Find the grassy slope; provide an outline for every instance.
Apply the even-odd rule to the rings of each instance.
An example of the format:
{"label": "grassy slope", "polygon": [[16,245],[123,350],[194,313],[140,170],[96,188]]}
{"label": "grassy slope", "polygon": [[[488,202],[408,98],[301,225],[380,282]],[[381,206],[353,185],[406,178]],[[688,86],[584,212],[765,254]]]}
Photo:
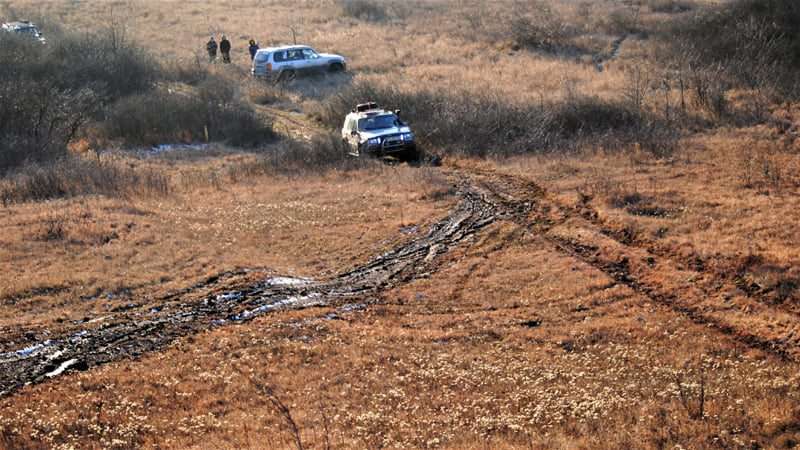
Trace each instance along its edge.
{"label": "grassy slope", "polygon": [[[0,447],[60,445],[181,448],[292,447],[293,436],[264,391],[248,380],[275,386],[310,447],[433,447],[472,448],[553,447],[622,448],[787,446],[800,440],[797,365],[757,351],[613,281],[607,274],[558,250],[534,230],[505,223],[493,226],[472,245],[445,257],[440,274],[383,294],[381,303],[364,311],[341,314],[343,320],[322,320],[330,308],[276,314],[242,326],[222,328],[181,341],[168,351],[34,386],[0,402]],[[6,296],[43,286],[70,285],[66,292],[29,297],[17,305],[0,304],[2,326],[21,343],[20,310],[27,329],[58,328],[57,319],[99,315],[106,306],[183,287],[204,276],[236,266],[261,267],[304,275],[327,274],[387,247],[398,235],[398,223],[422,223],[448,205],[423,198],[441,187],[441,181],[404,168],[312,179],[261,177],[194,185],[166,200],[137,200],[132,211],[128,202],[92,198],[0,210],[0,220],[10,228],[2,258],[16,273],[4,279]],[[683,151],[666,161],[643,155],[582,155],[557,159],[525,157],[484,166],[534,180],[549,189],[553,198],[575,210],[591,206],[610,227],[629,231],[635,242],[652,242],[671,262],[709,265],[712,283],[741,269],[744,281],[772,288],[797,284],[797,228],[798,144],[793,136],[761,127],[708,132],[685,142]],[[396,23],[374,23],[339,17],[335,4],[306,2],[290,8],[280,2],[246,2],[234,8],[208,3],[139,1],[130,17],[130,32],[162,55],[184,57],[198,49],[208,33],[207,18],[232,35],[240,48],[252,33],[263,41],[284,40],[286,22],[296,22],[305,41],[350,56],[359,77],[398,84],[402,89],[488,89],[501,98],[523,103],[563,97],[573,90],[616,99],[626,79],[621,69],[636,63],[647,42],[626,40],[621,57],[600,74],[586,62],[512,51],[502,39],[470,39],[468,29],[481,5],[467,2],[448,9],[437,1]],[[700,295],[684,300],[713,306],[774,329],[777,338],[797,330],[796,321],[770,316],[772,310],[797,314],[796,290],[787,298],[763,297],[764,308]],[[52,0],[46,4],[72,24],[87,26],[109,8]],[[318,91],[306,85],[281,93],[303,108],[335,92],[339,84]],[[52,242],[35,240],[53,216],[64,216],[67,240]],[[84,291],[104,293],[133,285],[132,293],[87,306],[74,299]],[[704,420],[694,420],[701,378],[707,393]],[[179,163],[177,169],[207,174],[204,163]],[[666,211],[663,217],[642,216],[636,206]],[[580,18],[570,1],[556,5],[569,17]],[[488,52],[497,56],[491,72],[479,64]],[[606,242],[586,231],[582,237],[598,245]],[[669,16],[659,13],[645,16],[645,23]],[[120,228],[108,245],[96,243]],[[373,225],[362,236],[364,214]],[[581,234],[579,226],[555,232]],[[353,36],[370,37],[366,48]],[[416,65],[396,64],[413,56]],[[602,19],[603,4],[593,10]]]}

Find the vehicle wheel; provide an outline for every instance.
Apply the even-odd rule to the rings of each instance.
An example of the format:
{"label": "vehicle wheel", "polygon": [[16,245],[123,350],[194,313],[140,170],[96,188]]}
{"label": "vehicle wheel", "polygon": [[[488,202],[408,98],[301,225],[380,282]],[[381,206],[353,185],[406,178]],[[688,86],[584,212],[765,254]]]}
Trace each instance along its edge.
{"label": "vehicle wheel", "polygon": [[346,139],[342,139],[342,143],[344,150],[348,156],[357,157],[359,156],[357,149],[352,146]]}
{"label": "vehicle wheel", "polygon": [[405,151],[403,155],[403,159],[407,162],[412,164],[421,162],[422,158],[422,154],[416,147]]}
{"label": "vehicle wheel", "polygon": [[296,73],[294,70],[288,69],[290,70],[285,70],[281,72],[280,73],[277,80],[279,82],[289,82],[295,79],[296,77]]}
{"label": "vehicle wheel", "polygon": [[344,71],[344,66],[340,63],[334,63],[329,66],[329,72],[334,73],[336,73]]}
{"label": "vehicle wheel", "polygon": [[356,150],[357,150],[357,154],[359,159],[366,159],[370,157],[370,155],[368,151],[359,146]]}

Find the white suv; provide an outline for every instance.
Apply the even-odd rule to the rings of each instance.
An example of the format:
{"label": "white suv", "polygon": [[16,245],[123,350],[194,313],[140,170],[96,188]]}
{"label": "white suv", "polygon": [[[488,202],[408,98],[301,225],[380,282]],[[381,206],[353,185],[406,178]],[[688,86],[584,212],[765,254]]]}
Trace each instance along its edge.
{"label": "white suv", "polygon": [[400,119],[399,111],[389,111],[379,108],[377,104],[372,102],[357,105],[346,117],[342,128],[341,135],[350,155],[361,157],[368,156],[393,156],[401,159],[412,160],[418,160],[420,155],[418,154],[414,135],[409,126]]}
{"label": "white suv", "polygon": [[46,40],[36,25],[28,21],[19,21],[15,22],[3,23],[0,27],[3,31],[17,34],[17,35],[29,37],[45,44]]}
{"label": "white suv", "polygon": [[272,78],[277,80],[290,79],[301,73],[316,71],[340,72],[346,70],[346,63],[345,58],[339,55],[318,53],[309,46],[295,45],[259,49],[253,60],[251,72],[256,77]]}

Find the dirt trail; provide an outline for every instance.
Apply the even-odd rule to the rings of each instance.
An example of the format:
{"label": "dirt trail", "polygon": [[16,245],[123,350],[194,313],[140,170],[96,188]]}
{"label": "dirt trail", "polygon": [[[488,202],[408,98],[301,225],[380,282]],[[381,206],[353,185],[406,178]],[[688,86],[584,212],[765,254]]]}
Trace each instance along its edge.
{"label": "dirt trail", "polygon": [[326,281],[285,278],[272,278],[240,289],[226,290],[211,285],[208,295],[197,301],[189,301],[179,296],[155,310],[124,312],[101,328],[80,330],[12,352],[0,354],[0,395],[6,395],[26,384],[44,381],[71,370],[84,370],[107,362],[133,357],[162,348],[180,337],[225,324],[246,321],[275,310],[325,305],[348,309],[362,305],[381,291],[435,272],[439,256],[465,241],[493,222],[507,220],[540,235],[554,248],[603,272],[615,283],[627,287],[653,302],[708,328],[735,343],[786,359],[796,359],[800,345],[797,315],[738,292],[733,298],[729,293],[735,291],[735,282],[697,269],[687,269],[682,262],[662,252],[654,252],[645,244],[629,241],[612,230],[586,205],[570,206],[561,204],[549,197],[539,185],[525,179],[492,171],[469,168],[445,168],[456,182],[460,203],[424,235]]}
{"label": "dirt trail", "polygon": [[180,337],[232,322],[243,322],[275,310],[335,304],[343,308],[350,308],[365,301],[366,295],[436,271],[436,257],[498,219],[525,215],[531,204],[517,204],[506,198],[499,197],[490,190],[460,178],[457,191],[462,201],[446,217],[432,226],[427,234],[375,258],[366,264],[347,271],[328,281],[318,281],[290,278],[272,278],[240,290],[218,291],[198,301],[178,301],[145,311],[122,312],[101,327],[76,330],[70,334],[39,342],[23,349],[0,354],[0,395],[7,395],[25,384],[41,382],[71,370],[84,370],[107,362],[133,357],[162,348]]}

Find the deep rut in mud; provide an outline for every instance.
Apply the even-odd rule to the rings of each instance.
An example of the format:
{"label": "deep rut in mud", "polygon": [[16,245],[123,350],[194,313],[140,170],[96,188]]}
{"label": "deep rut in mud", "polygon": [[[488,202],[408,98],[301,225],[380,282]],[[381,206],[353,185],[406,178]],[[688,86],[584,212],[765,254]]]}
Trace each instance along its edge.
{"label": "deep rut in mud", "polygon": [[344,309],[364,301],[368,295],[434,272],[437,257],[496,220],[525,216],[532,204],[499,197],[487,188],[470,183],[462,178],[458,184],[459,204],[443,219],[433,225],[428,233],[374,259],[366,264],[345,272],[328,281],[318,281],[289,278],[272,278],[243,289],[214,293],[198,301],[175,301],[144,311],[123,311],[103,326],[74,331],[70,334],[40,342],[19,350],[0,354],[0,396],[6,395],[27,384],[41,382],[69,371],[84,370],[107,362],[134,357],[163,348],[177,338],[228,323],[244,322],[274,310],[336,304]]}

